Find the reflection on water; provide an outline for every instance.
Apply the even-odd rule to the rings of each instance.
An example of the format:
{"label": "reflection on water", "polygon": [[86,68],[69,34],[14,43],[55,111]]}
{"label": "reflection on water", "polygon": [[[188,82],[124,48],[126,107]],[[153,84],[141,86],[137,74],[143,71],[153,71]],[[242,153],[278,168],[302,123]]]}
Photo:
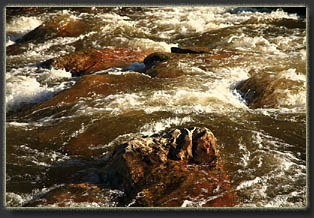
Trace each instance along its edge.
{"label": "reflection on water", "polygon": [[[235,12],[235,8],[217,7],[185,8],[114,8],[41,8],[7,15],[7,41],[6,106],[7,112],[6,135],[6,186],[8,206],[20,206],[32,199],[65,184],[76,183],[99,183],[98,170],[105,165],[108,153],[115,145],[139,135],[149,135],[175,127],[199,126],[209,128],[217,139],[218,149],[233,188],[237,193],[240,207],[303,207],[307,206],[306,195],[306,33],[304,18],[281,11],[266,12],[253,10]],[[37,68],[37,63],[84,48],[126,47],[142,51],[169,52],[172,46],[197,46],[211,48],[216,52],[225,51],[231,55],[220,59],[208,58],[205,54],[181,56],[168,64],[168,69],[178,69],[185,75],[175,78],[153,78],[119,68],[111,68],[103,72],[120,78],[123,74],[128,80],[122,84],[111,85],[112,92],[81,97],[75,104],[59,103],[60,108],[48,107],[26,115],[17,111],[26,111],[30,106],[47,100],[58,93],[71,87],[80,78],[73,78],[70,73],[64,70]],[[84,31],[76,36],[65,37],[47,33],[44,39],[36,39],[18,43],[13,42],[47,20],[56,18],[80,21],[84,26]],[[237,86],[245,81],[247,85],[239,90]],[[258,103],[250,103],[250,98],[259,99]],[[109,206],[115,206],[114,202],[107,202]],[[103,202],[97,206],[104,206]]]}

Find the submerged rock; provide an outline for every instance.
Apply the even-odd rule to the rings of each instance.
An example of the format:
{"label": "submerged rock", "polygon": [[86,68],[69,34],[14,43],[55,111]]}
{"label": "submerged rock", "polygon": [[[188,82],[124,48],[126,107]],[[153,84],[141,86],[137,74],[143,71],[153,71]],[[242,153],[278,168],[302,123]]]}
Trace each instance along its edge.
{"label": "submerged rock", "polygon": [[64,186],[54,189],[45,194],[41,197],[25,204],[24,207],[88,207],[86,206],[93,207],[114,207],[120,194],[119,191],[114,191],[103,188],[101,185],[89,184],[69,184]]}
{"label": "submerged rock", "polygon": [[40,64],[41,67],[53,67],[57,69],[64,69],[70,72],[74,75],[79,76],[79,75],[92,73],[110,68],[111,67],[125,67],[135,62],[142,62],[147,55],[151,53],[151,51],[145,51],[141,52],[130,49],[122,48],[106,48],[104,49],[86,49],[48,60]]}
{"label": "submerged rock", "polygon": [[196,128],[191,128],[175,129],[169,132],[154,135],[150,137],[136,138],[116,147],[113,152],[105,171],[104,178],[106,184],[113,188],[121,189],[125,192],[127,197],[121,202],[121,205],[152,207],[171,207],[173,206],[178,207],[184,204],[185,201],[190,201],[195,203],[199,206],[233,206],[235,203],[235,196],[230,190],[230,186],[228,178],[222,168],[222,164],[218,162],[218,153],[216,147],[216,140],[212,132],[206,128]]}

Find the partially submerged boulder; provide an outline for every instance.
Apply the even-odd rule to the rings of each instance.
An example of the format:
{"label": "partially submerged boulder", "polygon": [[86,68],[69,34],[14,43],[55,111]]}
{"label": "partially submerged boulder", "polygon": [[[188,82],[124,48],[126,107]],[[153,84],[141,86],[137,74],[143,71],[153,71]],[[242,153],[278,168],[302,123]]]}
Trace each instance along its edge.
{"label": "partially submerged boulder", "polygon": [[216,139],[212,132],[206,128],[192,127],[188,128],[174,129],[150,136],[137,137],[116,146],[106,161],[105,166],[94,169],[98,179],[92,184],[86,184],[79,180],[79,184],[66,184],[51,190],[42,196],[37,197],[24,205],[26,207],[73,207],[80,206],[113,207],[117,206],[124,207],[229,207],[234,206],[237,202],[235,192],[231,189],[230,180],[225,172],[216,147]]}
{"label": "partially submerged boulder", "polygon": [[68,13],[64,15],[60,15],[46,21],[36,28],[22,36],[21,38],[17,39],[15,44],[11,45],[6,48],[6,55],[17,55],[24,52],[28,50],[28,43],[38,44],[58,37],[77,37],[82,34],[86,34],[92,30],[91,24],[85,22],[85,21],[71,17]]}
{"label": "partially submerged boulder", "polygon": [[175,129],[169,132],[154,135],[150,137],[136,138],[118,146],[114,150],[108,164],[105,168],[104,179],[105,183],[111,187],[123,190],[127,196],[121,203],[121,205],[152,207],[167,207],[180,206],[187,202],[193,202],[199,206],[233,206],[235,203],[235,195],[230,190],[230,186],[227,176],[222,168],[222,164],[218,162],[218,153],[216,147],[216,140],[212,132],[206,128],[193,128]]}
{"label": "partially submerged boulder", "polygon": [[[241,82],[236,86],[236,90],[238,90],[247,103],[250,108],[276,108],[284,106],[289,106],[289,94],[298,95],[302,90],[299,89],[300,85],[302,85],[303,81],[294,80],[284,75],[288,72],[286,70],[279,73],[269,73],[265,72],[257,73],[253,75],[249,78]],[[294,104],[302,104],[302,100],[298,103],[297,98]]]}
{"label": "partially submerged boulder", "polygon": [[59,93],[48,100],[36,105],[29,109],[18,113],[10,114],[6,119],[11,120],[19,119],[19,122],[23,121],[35,121],[49,116],[60,117],[65,115],[70,112],[71,108],[80,100],[90,97],[100,95],[105,97],[111,94],[132,92],[136,89],[140,88],[143,90],[161,86],[160,84],[152,81],[146,76],[142,75],[138,73],[129,73],[122,75],[99,74],[91,75],[85,75],[81,77],[79,81],[76,82],[74,86]]}
{"label": "partially submerged boulder", "polygon": [[93,73],[99,71],[105,70],[111,67],[125,67],[135,62],[142,62],[147,55],[151,53],[151,51],[136,51],[131,49],[121,48],[106,48],[104,49],[86,49],[78,51],[65,55],[48,60],[40,64],[41,67],[53,67],[57,69],[64,69],[72,73],[72,75],[78,76],[80,75]]}
{"label": "partially submerged boulder", "polygon": [[66,15],[61,15],[48,20],[33,30],[26,34],[21,38],[16,41],[18,43],[22,43],[36,40],[37,42],[41,42],[52,38],[61,37],[76,37],[89,31],[90,31],[90,25],[84,21],[80,19],[76,19],[72,17],[68,14],[64,14]]}
{"label": "partially submerged boulder", "polygon": [[205,61],[212,60],[218,60],[226,58],[231,56],[235,52],[227,51],[210,49],[205,47],[186,47],[182,48],[172,47],[171,49],[171,53],[161,52],[156,52],[151,54],[144,59],[145,69],[144,73],[152,77],[163,78],[175,78],[184,75],[186,69],[182,68],[182,63],[189,63],[192,58],[194,62],[196,59],[201,59]]}

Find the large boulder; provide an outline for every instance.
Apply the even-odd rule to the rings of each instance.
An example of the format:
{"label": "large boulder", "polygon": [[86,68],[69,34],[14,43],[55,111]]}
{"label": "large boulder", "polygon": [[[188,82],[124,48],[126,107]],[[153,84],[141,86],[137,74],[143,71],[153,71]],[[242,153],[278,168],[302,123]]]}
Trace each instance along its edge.
{"label": "large boulder", "polygon": [[70,88],[60,92],[56,95],[46,101],[34,106],[27,110],[14,113],[8,114],[7,119],[12,121],[17,119],[21,122],[22,121],[35,121],[41,119],[45,117],[54,115],[55,118],[63,116],[70,112],[71,108],[80,100],[98,95],[105,97],[111,94],[132,92],[136,89],[141,89],[143,90],[153,88],[161,88],[161,84],[151,81],[148,77],[138,73],[127,73],[123,75],[100,74],[90,75],[84,75]]}
{"label": "large boulder", "polygon": [[177,207],[187,204],[191,206],[233,206],[235,203],[235,195],[230,190],[230,186],[228,178],[223,170],[222,165],[218,160],[218,153],[216,147],[216,140],[212,132],[206,128],[188,128],[176,129],[149,137],[136,138],[118,146],[114,150],[108,164],[105,168],[104,179],[105,183],[111,187],[123,190],[127,195],[120,204],[122,205],[150,207]]}
{"label": "large boulder", "polygon": [[94,169],[93,175],[97,175],[97,179],[93,182],[88,184],[84,183],[84,179],[77,184],[68,184],[55,188],[43,195],[35,198],[22,206],[29,207],[70,207],[81,206],[112,207],[110,206],[131,207],[229,207],[234,206],[237,202],[235,193],[231,187],[229,178],[224,171],[222,161],[220,160],[216,145],[216,139],[212,132],[206,128],[193,127],[189,128],[174,129],[150,136],[136,137],[124,143],[118,144],[106,160],[105,167],[101,166]]}
{"label": "large boulder", "polygon": [[103,49],[85,49],[68,54],[48,60],[39,64],[42,67],[53,67],[57,69],[64,69],[70,72],[74,75],[78,76],[79,75],[92,73],[110,68],[111,67],[125,67],[135,62],[142,62],[147,55],[151,53],[151,51],[136,51],[131,49],[121,48],[107,48]]}

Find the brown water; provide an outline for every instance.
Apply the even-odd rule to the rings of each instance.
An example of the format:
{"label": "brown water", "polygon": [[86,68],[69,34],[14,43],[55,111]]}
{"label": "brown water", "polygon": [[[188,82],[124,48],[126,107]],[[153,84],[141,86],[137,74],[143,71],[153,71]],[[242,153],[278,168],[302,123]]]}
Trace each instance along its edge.
{"label": "brown water", "polygon": [[[86,32],[76,37],[56,37],[34,40],[24,44],[23,53],[16,55],[7,55],[6,92],[7,119],[6,124],[6,180],[7,206],[21,206],[35,197],[64,184],[85,182],[90,183],[102,182],[92,170],[104,166],[107,152],[116,144],[138,135],[148,135],[175,127],[198,126],[209,128],[217,138],[218,148],[233,187],[236,191],[240,202],[239,207],[305,207],[307,203],[306,120],[306,31],[304,18],[281,11],[265,12],[250,10],[237,12],[234,8],[211,7],[187,8],[65,8],[39,9],[32,12],[7,13],[7,46],[14,44],[13,40],[33,29],[48,19],[77,19],[86,23]],[[222,59],[212,60],[205,59],[202,55],[185,57],[168,67],[181,70],[186,75],[176,78],[150,78],[135,72],[124,71],[119,68],[111,68],[102,73],[113,74],[117,76],[126,75],[145,81],[145,85],[137,88],[128,88],[111,95],[95,95],[91,97],[81,98],[79,103],[63,112],[43,114],[37,116],[19,117],[14,111],[23,110],[24,105],[41,103],[59,92],[72,86],[79,78],[72,78],[70,73],[63,70],[37,68],[36,63],[83,48],[125,47],[138,49],[170,52],[171,46],[200,46],[230,52],[230,57]],[[252,77],[256,78],[257,86],[267,87],[261,107],[251,107],[235,88],[240,82]],[[91,151],[87,156],[72,154],[67,149],[72,146],[89,146]],[[114,204],[108,200],[108,205]]]}

